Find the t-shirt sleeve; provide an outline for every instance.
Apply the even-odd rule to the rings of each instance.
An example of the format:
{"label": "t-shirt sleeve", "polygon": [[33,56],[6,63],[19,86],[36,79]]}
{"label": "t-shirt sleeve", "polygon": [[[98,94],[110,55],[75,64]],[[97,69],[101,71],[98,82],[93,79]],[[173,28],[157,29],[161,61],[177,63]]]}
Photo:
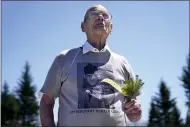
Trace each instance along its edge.
{"label": "t-shirt sleeve", "polygon": [[60,80],[61,82],[60,77],[61,79],[61,66],[59,60],[59,56],[56,56],[48,72],[44,83],[40,91],[40,92],[49,96],[53,98],[57,98],[59,96],[61,83]]}
{"label": "t-shirt sleeve", "polygon": [[134,81],[135,79],[135,74],[131,66],[127,60],[123,57],[122,58],[124,59],[122,59],[124,67],[123,71],[124,69],[124,76],[125,80],[129,80]]}

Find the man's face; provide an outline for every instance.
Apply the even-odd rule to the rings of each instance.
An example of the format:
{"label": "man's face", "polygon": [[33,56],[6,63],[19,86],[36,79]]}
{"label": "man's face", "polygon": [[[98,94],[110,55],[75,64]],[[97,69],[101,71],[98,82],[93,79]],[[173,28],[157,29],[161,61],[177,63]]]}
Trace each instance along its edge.
{"label": "man's face", "polygon": [[99,5],[99,6],[94,7],[88,10],[85,17],[83,24],[83,32],[87,32],[85,33],[92,35],[96,34],[94,35],[99,35],[108,36],[110,33],[112,29],[112,27],[111,18],[112,18],[107,9],[102,6]]}

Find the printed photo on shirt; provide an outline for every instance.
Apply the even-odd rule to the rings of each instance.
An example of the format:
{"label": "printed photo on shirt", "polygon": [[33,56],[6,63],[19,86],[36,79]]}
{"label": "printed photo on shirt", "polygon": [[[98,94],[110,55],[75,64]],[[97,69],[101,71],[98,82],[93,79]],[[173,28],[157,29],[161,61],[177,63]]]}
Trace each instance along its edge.
{"label": "printed photo on shirt", "polygon": [[77,66],[77,78],[78,96],[78,109],[95,108],[101,108],[114,109],[113,103],[114,105],[115,101],[115,95],[114,93],[116,92],[114,88],[110,85],[106,83],[100,83],[102,79],[108,78],[114,80],[113,73],[113,68],[112,70],[111,66],[105,66],[102,64],[97,64],[99,63],[94,64],[88,63],[78,63]]}

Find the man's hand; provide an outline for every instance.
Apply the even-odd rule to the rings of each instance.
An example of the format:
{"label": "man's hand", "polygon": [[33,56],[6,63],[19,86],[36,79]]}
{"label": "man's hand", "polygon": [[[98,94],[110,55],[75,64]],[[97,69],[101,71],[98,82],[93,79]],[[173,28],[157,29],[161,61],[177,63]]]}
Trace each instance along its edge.
{"label": "man's hand", "polygon": [[54,104],[55,103],[54,99],[51,98],[47,95],[45,94],[44,93],[40,102],[40,116],[42,127],[54,127],[55,125],[54,120],[54,116],[53,112]]}
{"label": "man's hand", "polygon": [[131,122],[136,122],[140,120],[142,113],[141,106],[137,101],[136,99],[131,99],[133,100],[124,104],[124,111],[126,114],[128,118]]}

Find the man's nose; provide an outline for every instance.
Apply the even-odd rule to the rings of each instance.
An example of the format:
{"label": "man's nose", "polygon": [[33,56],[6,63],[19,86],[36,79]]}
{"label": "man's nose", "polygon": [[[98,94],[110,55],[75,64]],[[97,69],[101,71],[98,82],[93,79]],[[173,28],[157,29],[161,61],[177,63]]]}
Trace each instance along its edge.
{"label": "man's nose", "polygon": [[104,19],[105,18],[101,15],[103,14],[99,15],[98,16],[98,20],[103,21]]}

